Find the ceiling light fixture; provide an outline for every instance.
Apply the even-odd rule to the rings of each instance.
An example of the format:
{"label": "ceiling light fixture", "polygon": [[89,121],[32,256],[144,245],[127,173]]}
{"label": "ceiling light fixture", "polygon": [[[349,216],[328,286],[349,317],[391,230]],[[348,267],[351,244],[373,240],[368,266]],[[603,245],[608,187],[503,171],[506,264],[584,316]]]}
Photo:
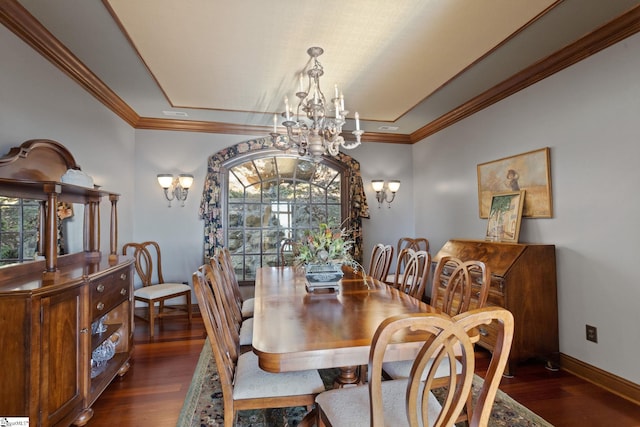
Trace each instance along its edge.
{"label": "ceiling light fixture", "polygon": [[365,132],[360,129],[359,116],[357,111],[354,116],[356,128],[352,133],[356,138],[355,142],[346,142],[340,134],[348,113],[344,106],[344,97],[335,84],[335,96],[329,104],[320,88],[319,78],[324,74],[323,68],[317,58],[325,51],[319,47],[311,47],[307,51],[312,60],[312,66],[305,70],[308,77],[308,87],[304,89],[304,70],[300,75],[299,87],[296,96],[299,100],[295,114],[291,111],[288,98],[285,97],[285,110],[282,116],[286,119],[282,124],[287,128],[287,135],[280,135],[277,131],[277,114],[274,114],[273,123],[273,131],[271,135],[274,147],[285,151],[296,147],[299,155],[304,156],[308,155],[316,159],[327,153],[333,156],[337,155],[341,146],[347,149],[353,149],[361,144],[361,135]]}

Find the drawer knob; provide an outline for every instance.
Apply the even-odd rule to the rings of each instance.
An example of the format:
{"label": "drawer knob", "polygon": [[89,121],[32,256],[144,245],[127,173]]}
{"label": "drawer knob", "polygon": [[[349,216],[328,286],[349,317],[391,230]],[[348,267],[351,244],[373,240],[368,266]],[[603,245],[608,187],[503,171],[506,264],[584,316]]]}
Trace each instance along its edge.
{"label": "drawer knob", "polygon": [[100,302],[96,305],[97,310],[102,311],[104,308],[104,303]]}
{"label": "drawer knob", "polygon": [[127,294],[127,290],[126,288],[122,288],[120,292],[120,294],[124,296],[125,295]]}
{"label": "drawer knob", "polygon": [[478,330],[479,330],[479,334],[484,337],[488,336],[489,334],[488,330],[482,327],[479,327]]}
{"label": "drawer knob", "polygon": [[96,288],[97,291],[101,293],[102,292],[103,292],[105,288],[104,284],[100,283],[102,284],[98,284],[98,286]]}
{"label": "drawer knob", "polygon": [[80,333],[84,334],[88,332],[88,328],[82,328],[80,331]]}
{"label": "drawer knob", "polygon": [[127,279],[127,275],[126,273],[122,273],[120,276],[120,279],[124,281],[125,280]]}

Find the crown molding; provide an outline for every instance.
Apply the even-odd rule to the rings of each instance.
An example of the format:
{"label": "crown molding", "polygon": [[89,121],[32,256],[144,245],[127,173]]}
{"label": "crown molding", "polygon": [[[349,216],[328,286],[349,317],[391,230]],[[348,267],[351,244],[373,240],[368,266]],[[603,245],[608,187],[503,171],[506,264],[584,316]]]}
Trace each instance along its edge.
{"label": "crown molding", "polygon": [[448,127],[459,121],[488,107],[511,95],[572,65],[640,31],[640,6],[636,6],[629,11],[582,38],[527,68],[424,126],[410,135],[411,142],[415,143]]}

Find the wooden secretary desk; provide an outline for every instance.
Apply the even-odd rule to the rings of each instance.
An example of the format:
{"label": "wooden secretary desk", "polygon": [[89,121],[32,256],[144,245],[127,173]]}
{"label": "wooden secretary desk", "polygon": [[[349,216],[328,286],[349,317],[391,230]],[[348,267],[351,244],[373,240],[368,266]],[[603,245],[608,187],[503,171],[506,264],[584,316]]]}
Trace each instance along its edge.
{"label": "wooden secretary desk", "polygon": [[[483,262],[490,268],[492,276],[487,305],[499,306],[511,311],[514,317],[514,338],[505,375],[514,375],[517,363],[532,358],[540,358],[545,360],[550,368],[557,367],[559,348],[555,245],[503,243],[473,240],[449,240],[433,258],[434,265],[442,256],[451,256],[464,260],[478,260]],[[489,350],[494,348],[496,330],[489,325],[481,328],[479,345]]]}
{"label": "wooden secretary desk", "polygon": [[[3,209],[14,202],[19,205],[20,199],[37,201],[39,224],[35,259],[0,267],[0,417],[28,418],[31,427],[85,425],[93,414],[91,406],[114,378],[127,372],[133,348],[133,259],[117,255],[117,195],[94,186],[87,187],[61,182],[61,176],[68,170],[79,171],[79,166],[64,146],[52,140],[30,140],[13,149],[0,160],[0,196],[6,197]],[[71,254],[58,256],[58,208],[61,202],[84,205],[84,221],[80,217],[83,239],[83,251]],[[110,253],[104,256],[100,251],[100,224],[99,205],[102,198],[108,198],[111,203]]]}

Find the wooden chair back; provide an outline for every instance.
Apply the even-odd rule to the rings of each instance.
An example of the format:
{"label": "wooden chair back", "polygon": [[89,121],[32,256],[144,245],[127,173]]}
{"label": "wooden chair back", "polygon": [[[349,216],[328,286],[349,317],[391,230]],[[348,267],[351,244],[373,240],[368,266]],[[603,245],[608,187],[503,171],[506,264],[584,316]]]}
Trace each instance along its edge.
{"label": "wooden chair back", "polygon": [[398,240],[397,244],[396,253],[398,257],[396,261],[396,265],[394,273],[387,278],[387,283],[392,285],[397,276],[402,275],[405,267],[403,261],[400,256],[403,249],[412,249],[415,251],[429,251],[429,243],[428,239],[424,238],[419,238],[403,237]]}
{"label": "wooden chair back", "polygon": [[425,251],[415,251],[410,248],[406,248],[398,255],[396,268],[400,268],[400,264],[404,266],[404,271],[402,275],[396,274],[392,286],[408,294],[417,299],[422,300],[428,277],[429,269],[431,262],[431,257],[429,253]]}
{"label": "wooden chair back", "polygon": [[392,245],[386,245],[379,243],[374,246],[371,256],[368,275],[378,280],[383,281],[385,280],[388,274],[393,256],[394,249]]}
{"label": "wooden chair back", "polygon": [[242,316],[240,308],[237,303],[232,289],[232,285],[229,282],[228,275],[225,271],[224,261],[220,255],[211,258],[207,269],[203,269],[204,274],[222,305],[222,312],[225,316],[228,324],[235,338],[239,341],[239,333],[242,323]]}
{"label": "wooden chair back", "polygon": [[[127,255],[130,250],[132,250],[135,263],[135,269],[144,287],[153,285],[165,283],[162,271],[161,249],[158,243],[154,241],[146,241],[141,243],[127,243],[123,246],[122,251],[123,255]],[[156,267],[154,271],[154,263]]]}
{"label": "wooden chair back", "polygon": [[429,243],[428,239],[419,237],[417,238],[403,237],[398,240],[397,244],[396,253],[399,254],[404,249],[412,249],[415,251],[423,250],[425,251],[429,251]]}
{"label": "wooden chair back", "polygon": [[279,245],[278,258],[278,266],[292,266],[295,262],[295,258],[299,255],[298,244],[294,239],[287,238],[282,240]]}
{"label": "wooden chair back", "polygon": [[471,310],[484,307],[487,301],[491,280],[490,268],[480,261],[472,260],[464,262],[454,257],[446,256],[440,259],[436,267],[432,284],[431,305],[439,308],[444,312],[452,316]]}
{"label": "wooden chair back", "polygon": [[236,275],[234,269],[233,263],[229,249],[224,247],[219,250],[217,255],[219,264],[225,276],[226,282],[230,287],[230,288],[233,293],[233,298],[240,309],[242,306],[243,298],[240,289],[239,283]]}
{"label": "wooden chair back", "polygon": [[[387,347],[394,339],[400,331],[422,332],[428,334],[428,338],[415,359],[407,386],[407,398],[400,400],[406,404],[407,418],[411,427],[431,425],[436,426],[449,426],[454,424],[464,407],[471,390],[475,367],[475,358],[473,344],[468,332],[480,325],[494,322],[498,330],[496,345],[469,425],[473,427],[487,425],[497,390],[506,365],[513,337],[513,315],[503,308],[493,307],[467,312],[452,318],[444,314],[429,313],[407,314],[394,316],[383,321],[373,337],[369,360],[369,386],[371,427],[384,427],[384,409],[382,391],[382,365]],[[439,413],[430,413],[428,404],[430,391],[438,386],[433,386],[437,368],[447,358],[452,371],[448,378],[448,383]],[[455,370],[456,360],[462,364],[462,373],[457,376]],[[428,367],[426,381],[423,372]]]}
{"label": "wooden chair back", "polygon": [[222,389],[225,420],[229,416],[233,417],[233,385],[239,352],[239,343],[229,327],[224,311],[224,302],[216,290],[216,286],[222,279],[218,271],[210,265],[204,264],[193,275],[193,282],[196,296],[201,310],[203,321],[210,343],[219,375]]}

